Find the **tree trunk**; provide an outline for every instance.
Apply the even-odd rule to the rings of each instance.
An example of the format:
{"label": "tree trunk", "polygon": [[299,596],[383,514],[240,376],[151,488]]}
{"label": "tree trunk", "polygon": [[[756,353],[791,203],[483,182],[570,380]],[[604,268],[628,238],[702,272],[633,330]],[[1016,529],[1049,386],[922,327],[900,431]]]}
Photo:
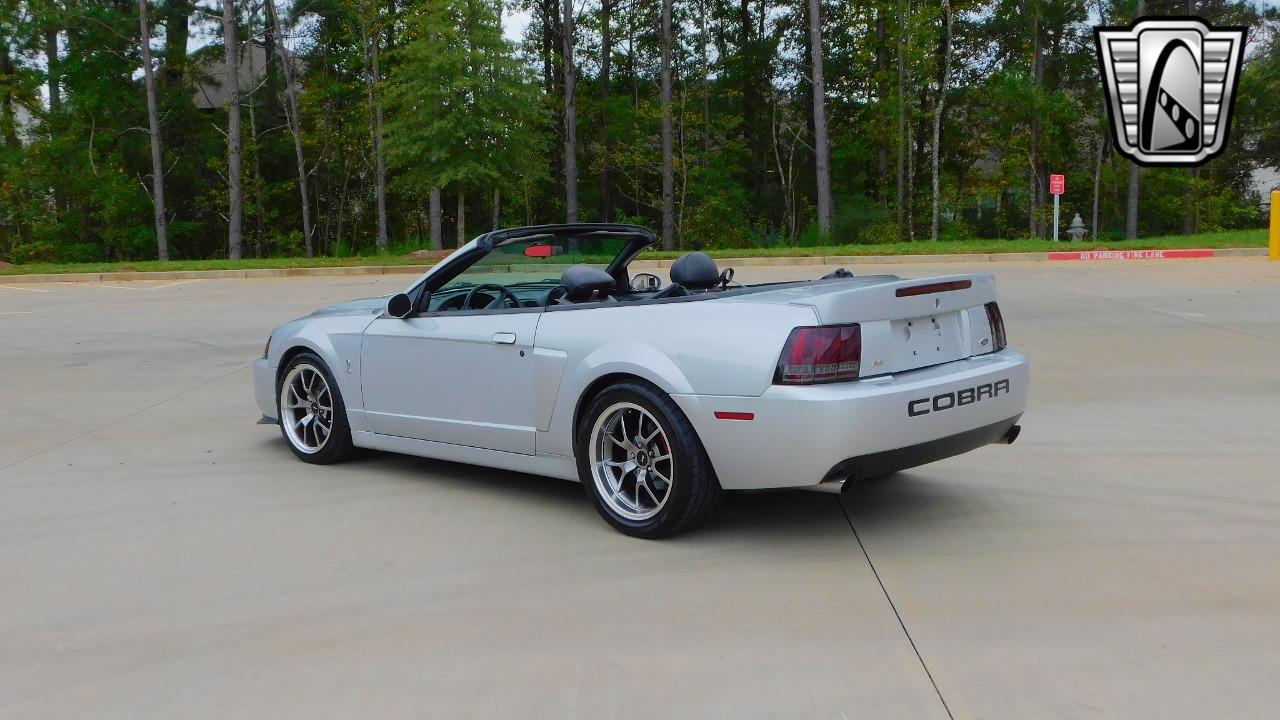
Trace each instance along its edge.
{"label": "tree trunk", "polygon": [[278,45],[279,56],[286,84],[286,115],[294,141],[303,223],[305,252],[307,257],[314,257],[312,220],[311,221],[307,171],[301,133],[301,122],[298,105],[298,89],[292,62],[285,47],[283,27],[276,8],[276,0],[266,0],[266,5],[274,30],[275,39]]}
{"label": "tree trunk", "polygon": [[[1139,181],[1140,167],[1130,160],[1126,217],[1126,239],[1132,240],[1137,239],[1137,233],[1140,191]],[[1144,12],[1144,2],[1139,0],[1137,7],[1137,16],[1142,16]]]}
{"label": "tree trunk", "polygon": [[612,145],[609,124],[610,117],[609,102],[611,87],[612,38],[611,27],[611,14],[613,0],[601,0],[601,68],[600,72],[601,94],[601,127],[600,132],[603,161],[601,165],[600,187],[601,219],[606,222],[611,221],[613,215],[611,199],[611,153]]}
{"label": "tree trunk", "polygon": [[375,163],[376,206],[378,231],[376,242],[378,253],[386,253],[388,249],[388,224],[386,202],[386,180],[385,159],[382,142],[383,132],[383,110],[380,99],[375,94],[380,81],[379,49],[381,38],[375,26],[374,32],[369,33],[368,50],[370,59],[371,77],[368,87],[368,96],[371,107],[371,137]]}
{"label": "tree trunk", "polygon": [[49,101],[49,108],[51,115],[59,115],[61,111],[61,94],[60,90],[61,74],[61,63],[58,50],[59,32],[58,27],[51,27],[46,30],[45,39],[45,46],[47,77]]}
{"label": "tree trunk", "polygon": [[493,191],[492,202],[492,218],[491,229],[496,231],[500,229],[501,225],[501,199],[500,188],[495,187]]}
{"label": "tree trunk", "polygon": [[1140,193],[1139,180],[1139,165],[1130,161],[1127,202],[1126,221],[1126,239],[1132,240],[1137,239],[1138,211],[1138,205]]}
{"label": "tree trunk", "polygon": [[240,114],[240,95],[238,81],[239,48],[236,38],[237,17],[234,0],[222,0],[223,25],[226,73],[224,79],[228,92],[228,194],[229,198],[228,219],[228,257],[234,261],[242,258],[242,178],[241,174],[242,156]]}
{"label": "tree trunk", "polygon": [[898,0],[897,14],[898,28],[897,57],[897,116],[898,123],[896,185],[896,215],[899,237],[903,235],[905,200],[905,162],[906,118],[905,99],[906,95],[905,80],[905,59],[904,55],[905,41],[905,25],[904,0]]}
{"label": "tree trunk", "polygon": [[952,22],[952,13],[950,0],[943,0],[945,19],[945,31],[942,50],[943,66],[933,120],[933,129],[931,167],[932,205],[930,241],[938,241],[940,212],[940,200],[939,175],[941,131],[942,117],[950,75]]}
{"label": "tree trunk", "polygon": [[876,49],[875,53],[877,105],[880,109],[876,114],[877,156],[876,198],[882,207],[886,207],[887,199],[887,180],[889,173],[889,148],[883,125],[884,103],[888,96],[886,79],[887,67],[886,47],[887,41],[887,30],[884,9],[879,6],[876,11]]}
{"label": "tree trunk", "polygon": [[1107,142],[1105,131],[1099,138],[1097,158],[1095,168],[1093,191],[1092,216],[1092,223],[1089,231],[1092,235],[1090,239],[1097,240],[1099,232],[1099,208],[1101,173]]}
{"label": "tree trunk", "polygon": [[[1193,234],[1198,232],[1198,213],[1194,183],[1199,174],[1199,168],[1189,167],[1184,169],[1188,180],[1188,190],[1186,194],[1185,212],[1182,225],[1183,234]],[[1185,10],[1187,15],[1193,17],[1196,13],[1196,0],[1185,0]]]}
{"label": "tree trunk", "polygon": [[1185,210],[1182,220],[1182,234],[1187,235],[1198,233],[1198,219],[1197,196],[1195,182],[1199,175],[1199,168],[1189,167],[1184,169],[1187,180],[1187,189],[1184,194]]}
{"label": "tree trunk", "polygon": [[460,247],[466,243],[465,226],[465,190],[459,189],[457,200],[456,227],[457,237],[455,246]]}
{"label": "tree trunk", "polygon": [[20,140],[17,133],[17,124],[16,115],[13,105],[14,101],[13,82],[15,75],[15,66],[7,37],[0,46],[0,76],[4,81],[0,86],[0,130],[0,134],[3,138],[6,145],[12,148],[19,148]]}
{"label": "tree trunk", "polygon": [[[251,86],[246,99],[249,122],[249,153],[253,169],[254,215],[253,230],[255,251],[258,257],[266,257],[270,250],[264,229],[262,188],[264,184],[262,178],[254,93],[257,86]],[[246,15],[247,41],[251,48],[255,41],[255,32],[254,25],[255,15],[254,8],[250,7]],[[248,77],[257,78],[253,52],[247,53]]]}
{"label": "tree trunk", "polygon": [[148,115],[150,142],[153,173],[153,186],[152,195],[158,255],[158,260],[165,261],[169,259],[165,210],[163,153],[160,123],[156,95],[155,81],[150,44],[151,40],[147,8],[147,0],[138,0],[140,19],[140,35]]}
{"label": "tree trunk", "polygon": [[812,61],[813,115],[816,172],[817,206],[819,231],[824,238],[829,237],[832,231],[833,215],[830,164],[830,151],[825,104],[821,11],[821,0],[809,0],[809,30]]}
{"label": "tree trunk", "polygon": [[706,0],[698,0],[699,16],[699,52],[702,83],[702,117],[701,140],[702,150],[701,163],[705,168],[710,158],[710,75],[707,49]]}
{"label": "tree trunk", "polygon": [[563,18],[563,63],[565,102],[565,149],[566,221],[570,223],[578,223],[578,171],[576,153],[576,74],[573,57],[574,47],[574,23],[573,0],[562,0],[564,13]]}
{"label": "tree trunk", "polygon": [[[61,112],[62,108],[61,95],[61,60],[59,54],[59,20],[45,30],[45,48],[48,96],[49,100],[49,117],[48,124],[51,137],[56,137],[62,129]],[[55,184],[53,191],[55,210],[64,211],[68,206],[65,190],[59,184]]]}
{"label": "tree trunk", "polygon": [[739,0],[739,60],[741,71],[741,112],[742,118],[740,135],[747,158],[745,172],[747,197],[752,201],[756,201],[762,195],[761,186],[756,168],[756,139],[758,132],[757,110],[762,107],[761,92],[754,75],[754,62],[753,24],[750,9],[750,0]]}
{"label": "tree trunk", "polygon": [[664,249],[671,250],[676,247],[674,204],[674,173],[673,150],[671,57],[672,53],[672,0],[662,0],[661,11],[661,93],[660,99],[662,112],[661,129],[662,175],[662,240]]}
{"label": "tree trunk", "polygon": [[1032,104],[1030,122],[1029,172],[1030,178],[1028,186],[1029,191],[1028,210],[1029,234],[1032,239],[1040,237],[1039,219],[1037,213],[1041,203],[1041,186],[1039,164],[1039,145],[1041,129],[1041,120],[1038,106],[1039,94],[1043,81],[1044,69],[1042,58],[1043,47],[1040,20],[1040,5],[1038,0],[1033,0],[1035,4],[1032,26],[1033,37],[1032,76],[1032,91],[1036,99]]}
{"label": "tree trunk", "polygon": [[442,228],[442,204],[441,191],[439,187],[431,187],[429,194],[429,232],[431,249],[438,250],[443,249]]}

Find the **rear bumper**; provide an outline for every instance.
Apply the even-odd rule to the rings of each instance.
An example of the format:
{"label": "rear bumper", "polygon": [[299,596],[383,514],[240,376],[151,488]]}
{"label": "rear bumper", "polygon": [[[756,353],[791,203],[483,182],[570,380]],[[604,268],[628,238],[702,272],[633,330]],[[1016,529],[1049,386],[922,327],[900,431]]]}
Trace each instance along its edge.
{"label": "rear bumper", "polygon": [[[851,468],[860,478],[883,474],[956,455],[999,440],[1017,421],[1026,408],[1029,368],[1027,358],[1011,348],[998,352],[892,376],[818,386],[772,386],[760,397],[680,395],[672,396],[697,429],[723,487],[730,489],[815,486]],[[715,414],[722,413],[751,414],[752,420],[716,419]]]}
{"label": "rear bumper", "polygon": [[838,492],[846,490],[859,480],[878,477],[968,452],[989,444],[1002,442],[1011,444],[1018,434],[1020,428],[1016,424],[1018,416],[1000,422],[947,437],[910,446],[847,459],[836,464],[823,479],[820,489],[830,489]]}

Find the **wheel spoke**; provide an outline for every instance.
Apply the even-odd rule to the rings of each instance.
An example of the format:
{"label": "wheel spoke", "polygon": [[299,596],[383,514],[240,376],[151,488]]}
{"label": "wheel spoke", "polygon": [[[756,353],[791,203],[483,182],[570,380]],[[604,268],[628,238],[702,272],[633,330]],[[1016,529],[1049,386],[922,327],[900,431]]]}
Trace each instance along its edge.
{"label": "wheel spoke", "polygon": [[660,504],[659,500],[649,487],[648,483],[645,483],[644,486],[645,491],[649,496],[652,500],[655,507],[656,507]]}

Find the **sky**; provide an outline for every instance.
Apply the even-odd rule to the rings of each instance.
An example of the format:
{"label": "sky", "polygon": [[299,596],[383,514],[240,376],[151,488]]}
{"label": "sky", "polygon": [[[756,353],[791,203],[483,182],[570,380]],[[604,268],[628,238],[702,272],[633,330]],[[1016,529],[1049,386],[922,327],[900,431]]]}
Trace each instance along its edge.
{"label": "sky", "polygon": [[[531,12],[523,10],[511,12],[504,8],[503,13],[503,22],[504,34],[507,39],[512,42],[519,43],[522,39],[524,31],[531,19]],[[1273,2],[1280,4],[1280,0],[1270,0]]]}

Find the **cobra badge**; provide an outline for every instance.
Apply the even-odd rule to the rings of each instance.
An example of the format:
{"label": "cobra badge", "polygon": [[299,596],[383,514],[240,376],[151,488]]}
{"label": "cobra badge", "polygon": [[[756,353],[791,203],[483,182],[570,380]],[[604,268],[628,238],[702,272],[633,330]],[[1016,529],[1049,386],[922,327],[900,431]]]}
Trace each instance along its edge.
{"label": "cobra badge", "polygon": [[1243,27],[1212,27],[1197,17],[1178,18],[1142,18],[1129,27],[1095,27],[1098,54],[1116,150],[1138,164],[1162,166],[1198,166],[1219,155],[1225,147],[1247,30]]}

